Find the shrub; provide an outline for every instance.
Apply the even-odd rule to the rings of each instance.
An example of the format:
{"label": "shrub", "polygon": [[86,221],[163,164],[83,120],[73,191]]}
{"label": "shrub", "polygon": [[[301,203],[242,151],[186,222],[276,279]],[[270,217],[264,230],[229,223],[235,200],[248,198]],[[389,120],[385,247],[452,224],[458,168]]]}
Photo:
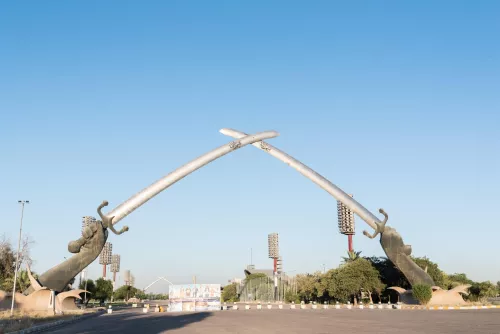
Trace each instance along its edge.
{"label": "shrub", "polygon": [[295,302],[293,303],[300,304],[301,300],[299,295],[296,294],[291,292],[292,291],[289,291],[285,293],[285,301],[288,303]]}
{"label": "shrub", "polygon": [[416,284],[412,286],[413,296],[423,305],[427,305],[431,299],[432,297],[432,290],[430,286],[429,285],[421,284]]}

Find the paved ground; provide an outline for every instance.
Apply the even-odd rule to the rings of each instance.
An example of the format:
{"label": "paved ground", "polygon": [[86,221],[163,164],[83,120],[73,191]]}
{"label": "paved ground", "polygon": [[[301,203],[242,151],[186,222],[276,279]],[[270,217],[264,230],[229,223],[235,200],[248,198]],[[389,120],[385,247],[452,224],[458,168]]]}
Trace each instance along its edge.
{"label": "paved ground", "polygon": [[475,333],[500,333],[500,310],[461,310],[439,311],[415,310],[251,310],[187,313],[141,313],[143,309],[127,309],[104,315],[67,326],[50,332],[60,334],[69,333],[137,333],[142,334],[172,332],[177,333],[301,333],[406,333]]}

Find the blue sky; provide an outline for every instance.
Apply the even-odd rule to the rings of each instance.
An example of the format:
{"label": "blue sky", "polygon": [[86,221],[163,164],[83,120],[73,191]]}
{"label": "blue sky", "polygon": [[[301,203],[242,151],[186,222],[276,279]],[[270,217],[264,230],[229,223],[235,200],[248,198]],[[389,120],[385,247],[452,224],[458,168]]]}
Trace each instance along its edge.
{"label": "blue sky", "polygon": [[[37,241],[33,249],[36,272],[45,271],[68,256],[67,243],[79,236],[82,215],[92,215],[103,198],[115,207],[141,189],[190,160],[230,140],[217,131],[226,126],[247,132],[278,130],[281,136],[269,141],[324,175],[375,213],[382,206],[389,214],[389,224],[399,231],[416,256],[428,256],[448,272],[465,272],[475,280],[500,280],[496,248],[500,227],[496,212],[499,204],[500,93],[499,3],[495,1],[344,2],[324,1],[164,1],[134,2],[120,1],[52,2],[21,1],[2,4],[0,15],[0,188],[1,230],[13,241],[17,240],[20,198],[33,202],[25,210],[24,231]],[[122,271],[130,268],[141,288],[161,275],[176,283],[189,283],[193,274],[202,283],[223,283],[234,277],[242,277],[252,249],[255,266],[269,268],[273,264],[267,257],[267,233],[279,232],[285,272],[309,272],[337,266],[347,247],[346,237],[337,233],[336,200],[289,167],[249,146],[202,168],[152,200],[118,224],[130,226],[128,234],[110,237],[115,253],[122,254]],[[354,247],[365,255],[383,255],[380,244],[361,235],[368,226],[358,218]],[[90,266],[90,276],[97,278],[101,269],[97,263]],[[155,291],[167,291],[167,286],[159,284]]]}

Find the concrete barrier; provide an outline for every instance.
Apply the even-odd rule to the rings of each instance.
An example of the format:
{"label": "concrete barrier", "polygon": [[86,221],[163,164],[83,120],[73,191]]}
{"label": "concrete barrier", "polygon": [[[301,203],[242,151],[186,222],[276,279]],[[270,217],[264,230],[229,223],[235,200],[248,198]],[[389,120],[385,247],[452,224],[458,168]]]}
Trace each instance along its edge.
{"label": "concrete barrier", "polygon": [[143,309],[143,313],[148,313],[149,308],[145,307]]}
{"label": "concrete barrier", "polygon": [[246,310],[250,310],[250,305],[246,304],[245,307]]}
{"label": "concrete barrier", "polygon": [[262,305],[260,303],[257,305],[257,309],[260,310],[262,309]]}

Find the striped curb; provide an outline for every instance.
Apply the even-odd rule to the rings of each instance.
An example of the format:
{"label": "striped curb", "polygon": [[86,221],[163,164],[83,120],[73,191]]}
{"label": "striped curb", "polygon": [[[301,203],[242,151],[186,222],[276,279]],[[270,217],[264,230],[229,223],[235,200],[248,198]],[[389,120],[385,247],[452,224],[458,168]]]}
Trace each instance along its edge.
{"label": "striped curb", "polygon": [[106,311],[101,310],[93,313],[79,316],[75,316],[69,319],[61,320],[44,324],[37,326],[14,332],[9,333],[12,334],[19,334],[36,333],[54,329],[58,327],[62,327],[69,324],[82,320],[88,319],[102,314]]}
{"label": "striped curb", "polygon": [[500,309],[500,305],[483,305],[481,306],[435,306],[425,307],[422,309],[433,310],[473,310],[494,309]]}
{"label": "striped curb", "polygon": [[[398,304],[369,304],[368,306],[360,304],[356,306],[352,304],[322,304],[313,304],[308,307],[304,304],[278,304],[276,307],[271,304],[267,304],[267,309],[291,309],[314,310],[322,309],[325,310],[390,310],[394,309],[397,310],[472,310],[495,309],[500,309],[500,305],[467,306],[413,306]],[[257,304],[255,309],[260,310],[266,309],[261,304]],[[246,304],[244,310],[252,310],[251,304]],[[234,305],[231,309],[238,310],[238,306]],[[223,310],[229,310],[228,306],[227,308],[223,308]]]}

